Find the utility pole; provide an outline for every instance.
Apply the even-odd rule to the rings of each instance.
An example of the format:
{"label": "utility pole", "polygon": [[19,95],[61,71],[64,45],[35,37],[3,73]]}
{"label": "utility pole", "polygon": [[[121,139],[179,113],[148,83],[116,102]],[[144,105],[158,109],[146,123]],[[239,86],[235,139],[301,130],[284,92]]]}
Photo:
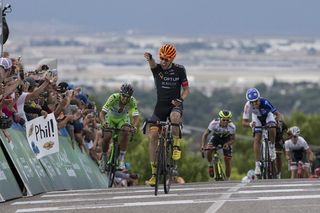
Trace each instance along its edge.
{"label": "utility pole", "polygon": [[1,13],[0,18],[0,52],[2,58],[3,52],[3,12],[2,14],[3,8],[3,0],[0,0],[0,15]]}

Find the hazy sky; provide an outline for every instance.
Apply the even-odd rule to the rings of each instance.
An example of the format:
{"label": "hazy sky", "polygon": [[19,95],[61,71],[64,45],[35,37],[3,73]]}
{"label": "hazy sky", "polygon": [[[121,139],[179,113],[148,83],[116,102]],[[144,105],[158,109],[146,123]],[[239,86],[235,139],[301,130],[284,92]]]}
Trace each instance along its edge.
{"label": "hazy sky", "polygon": [[70,25],[70,27],[79,27],[85,30],[92,31],[108,31],[125,32],[129,30],[134,30],[141,33],[162,34],[193,35],[209,34],[212,35],[269,35],[302,36],[320,36],[320,14],[319,10],[320,6],[320,0],[85,0],[6,0],[3,2],[12,4],[13,12],[8,17],[8,23],[36,23],[43,22],[48,26],[57,26]]}

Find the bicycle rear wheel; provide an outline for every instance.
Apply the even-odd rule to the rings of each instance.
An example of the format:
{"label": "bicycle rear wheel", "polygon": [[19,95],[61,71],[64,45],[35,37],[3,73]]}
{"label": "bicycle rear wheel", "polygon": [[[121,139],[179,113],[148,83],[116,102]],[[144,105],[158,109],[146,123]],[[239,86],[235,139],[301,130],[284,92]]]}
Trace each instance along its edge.
{"label": "bicycle rear wheel", "polygon": [[155,195],[159,194],[158,193],[158,189],[161,181],[161,177],[163,173],[164,169],[165,171],[164,164],[164,148],[165,148],[162,140],[160,140],[159,143],[158,147],[156,153],[157,151],[157,167],[156,178],[155,191]]}
{"label": "bicycle rear wheel", "polygon": [[263,168],[261,172],[262,174],[263,179],[268,179],[269,177],[270,168],[269,170],[270,159],[269,150],[269,145],[268,141],[264,140],[266,141],[263,141]]}
{"label": "bicycle rear wheel", "polygon": [[166,150],[166,158],[165,156],[166,161],[164,165],[165,165],[165,171],[166,171],[164,175],[164,190],[165,194],[168,194],[170,190],[173,177],[173,170],[175,167],[175,162],[172,158],[173,148],[171,143],[167,143]]}

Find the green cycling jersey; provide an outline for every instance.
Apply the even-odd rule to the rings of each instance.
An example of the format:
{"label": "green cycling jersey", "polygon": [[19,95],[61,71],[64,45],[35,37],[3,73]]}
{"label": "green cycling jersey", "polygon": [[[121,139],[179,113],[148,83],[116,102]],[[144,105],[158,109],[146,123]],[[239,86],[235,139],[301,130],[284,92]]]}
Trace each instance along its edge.
{"label": "green cycling jersey", "polygon": [[138,108],[137,107],[137,102],[136,100],[132,95],[126,104],[124,106],[121,102],[121,94],[119,93],[113,93],[107,100],[102,109],[106,114],[106,121],[109,125],[109,127],[119,127],[119,128],[125,123],[130,123],[130,116],[139,116]]}

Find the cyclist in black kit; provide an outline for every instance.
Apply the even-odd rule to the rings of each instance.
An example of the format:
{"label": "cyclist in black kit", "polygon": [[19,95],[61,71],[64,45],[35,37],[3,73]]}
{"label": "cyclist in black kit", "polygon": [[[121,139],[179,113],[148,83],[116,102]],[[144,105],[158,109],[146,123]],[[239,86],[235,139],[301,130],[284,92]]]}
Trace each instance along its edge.
{"label": "cyclist in black kit", "polygon": [[[176,48],[171,44],[165,44],[159,49],[160,64],[157,64],[150,53],[146,52],[144,56],[149,63],[155,82],[157,93],[157,101],[151,120],[158,121],[166,121],[167,117],[170,117],[171,122],[174,124],[180,124],[183,110],[183,101],[189,94],[189,87],[185,68],[181,65],[173,63],[173,61],[176,55]],[[156,172],[156,154],[158,126],[152,124],[149,130],[149,155],[152,171],[152,177],[146,183],[151,186],[155,185],[156,180],[155,176]],[[173,126],[174,148],[172,158],[174,160],[179,160],[181,156],[180,144],[181,140],[179,137],[179,127]]]}

